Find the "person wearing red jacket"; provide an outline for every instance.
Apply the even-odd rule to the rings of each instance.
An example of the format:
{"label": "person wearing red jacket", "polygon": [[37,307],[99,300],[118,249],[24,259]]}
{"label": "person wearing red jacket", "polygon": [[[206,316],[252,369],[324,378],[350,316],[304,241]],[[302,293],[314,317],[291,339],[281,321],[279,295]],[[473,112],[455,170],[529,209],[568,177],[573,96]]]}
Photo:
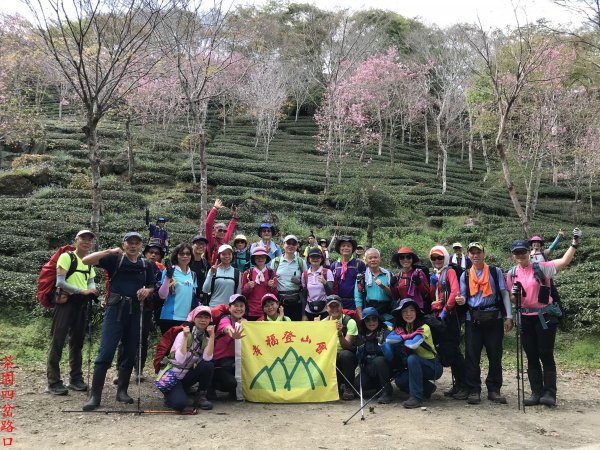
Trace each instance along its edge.
{"label": "person wearing red jacket", "polygon": [[468,396],[468,391],[465,384],[465,364],[464,357],[460,350],[461,328],[461,316],[456,306],[456,298],[460,291],[460,285],[456,271],[449,267],[450,255],[445,246],[437,245],[430,250],[429,257],[438,280],[436,284],[430,287],[431,308],[433,313],[446,322],[446,328],[443,356],[445,360],[443,365],[450,365],[452,373],[453,382],[451,388],[445,391],[443,395],[459,400],[466,400]]}
{"label": "person wearing red jacket", "polygon": [[207,258],[211,266],[215,265],[218,255],[218,248],[222,245],[228,243],[234,233],[237,222],[237,207],[233,206],[232,209],[232,217],[227,227],[221,222],[215,224],[215,222],[217,211],[223,207],[222,201],[220,199],[216,199],[213,207],[208,214],[206,218],[205,225],[206,238],[208,241],[206,249]]}
{"label": "person wearing red jacket", "polygon": [[413,298],[420,310],[425,313],[429,313],[431,307],[429,297],[429,280],[423,270],[414,267],[414,264],[418,263],[419,259],[415,252],[410,248],[402,246],[392,258],[392,262],[396,263],[400,268],[400,272],[396,274],[397,282],[393,289],[393,294],[395,299]]}

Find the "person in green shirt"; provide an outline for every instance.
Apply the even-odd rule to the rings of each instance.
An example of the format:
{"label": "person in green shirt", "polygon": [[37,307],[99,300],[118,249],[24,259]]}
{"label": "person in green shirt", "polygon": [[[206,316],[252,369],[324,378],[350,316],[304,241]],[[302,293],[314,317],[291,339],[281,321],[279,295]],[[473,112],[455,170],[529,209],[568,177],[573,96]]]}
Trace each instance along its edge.
{"label": "person in green shirt", "polygon": [[[82,259],[88,254],[94,244],[95,234],[89,230],[80,230],[75,237],[75,252],[64,252],[58,260],[56,285],[58,294],[54,308],[54,314],[52,324],[52,335],[47,364],[47,373],[48,385],[45,392],[55,395],[68,395],[68,389],[78,391],[87,391],[88,385],[83,381],[82,362],[82,351],[91,300],[98,295],[95,284],[95,272],[93,268],[83,263]],[[70,383],[65,387],[61,378],[60,369],[60,364],[63,348],[68,335],[69,336]]]}
{"label": "person in green shirt", "polygon": [[261,298],[262,308],[264,315],[257,320],[260,321],[291,321],[291,319],[284,315],[284,307],[279,305],[278,297],[274,294],[270,293],[267,293]]}

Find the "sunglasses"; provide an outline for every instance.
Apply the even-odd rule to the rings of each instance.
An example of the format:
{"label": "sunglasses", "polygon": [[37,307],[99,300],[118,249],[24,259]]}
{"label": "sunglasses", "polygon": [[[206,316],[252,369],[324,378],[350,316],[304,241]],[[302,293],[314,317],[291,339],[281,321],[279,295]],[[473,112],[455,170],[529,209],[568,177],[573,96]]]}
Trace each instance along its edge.
{"label": "sunglasses", "polygon": [[408,259],[412,260],[412,256],[410,255],[399,255],[399,260],[408,260]]}
{"label": "sunglasses", "polygon": [[444,257],[442,256],[433,256],[429,259],[431,259],[431,261],[443,261],[444,259]]}
{"label": "sunglasses", "polygon": [[191,253],[189,252],[182,252],[177,255],[179,256],[191,256]]}
{"label": "sunglasses", "polygon": [[298,242],[294,241],[287,241],[286,244],[292,246],[297,246],[298,244]]}
{"label": "sunglasses", "polygon": [[367,322],[372,322],[370,321],[376,322],[380,321],[379,320],[377,316],[369,316],[364,319]]}
{"label": "sunglasses", "polygon": [[216,231],[220,233],[225,233],[226,231],[226,229],[217,229]]}

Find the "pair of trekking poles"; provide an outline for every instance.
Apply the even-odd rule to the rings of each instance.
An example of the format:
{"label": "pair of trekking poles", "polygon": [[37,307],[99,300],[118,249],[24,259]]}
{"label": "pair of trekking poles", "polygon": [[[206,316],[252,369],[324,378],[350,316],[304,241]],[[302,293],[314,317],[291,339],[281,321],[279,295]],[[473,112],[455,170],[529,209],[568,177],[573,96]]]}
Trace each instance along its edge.
{"label": "pair of trekking poles", "polygon": [[[144,301],[140,301],[139,331],[139,336],[137,352],[137,383],[138,387],[137,410],[122,409],[102,410],[95,409],[90,411],[74,410],[64,410],[61,412],[74,413],[79,413],[83,412],[109,414],[168,414],[191,415],[197,414],[197,408],[190,411],[179,412],[172,410],[141,410],[141,385],[142,363],[142,350]],[[87,328],[88,340],[87,369],[87,380],[88,388],[90,385],[91,360],[92,340],[92,298],[90,298],[87,304],[87,308],[88,330]]]}
{"label": "pair of trekking poles", "polygon": [[518,401],[517,408],[525,413],[525,406],[524,402],[525,398],[524,381],[524,362],[522,336],[522,305],[521,300],[524,295],[524,290],[520,282],[516,281],[513,285],[517,287],[517,292],[515,296],[516,302],[516,366],[516,373],[517,385]]}

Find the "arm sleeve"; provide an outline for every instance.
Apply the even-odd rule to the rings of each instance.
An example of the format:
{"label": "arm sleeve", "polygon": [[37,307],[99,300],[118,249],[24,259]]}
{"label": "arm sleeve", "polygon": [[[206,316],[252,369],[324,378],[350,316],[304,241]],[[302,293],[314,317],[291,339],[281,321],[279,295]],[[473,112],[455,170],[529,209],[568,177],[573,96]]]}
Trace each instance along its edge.
{"label": "arm sleeve", "polygon": [[228,243],[234,233],[237,222],[237,218],[233,217],[232,217],[228,225],[226,233],[223,239],[224,244]]}
{"label": "arm sleeve", "polygon": [[505,310],[506,310],[506,318],[508,319],[512,319],[512,312],[510,298],[509,294],[507,290],[502,290],[502,298]]}
{"label": "arm sleeve", "polygon": [[90,277],[87,281],[87,286],[89,290],[97,289],[96,288],[95,277]]}
{"label": "arm sleeve", "polygon": [[551,278],[555,276],[558,272],[554,263],[555,262],[543,262],[545,263],[540,263],[540,267],[542,271],[547,278]]}
{"label": "arm sleeve", "polygon": [[203,355],[202,359],[205,361],[212,361],[214,352],[214,344],[213,347],[212,351],[209,351],[209,346],[205,347],[204,352],[203,350]]}
{"label": "arm sleeve", "polygon": [[181,332],[176,336],[172,349],[174,346],[175,350],[175,360],[178,365],[183,365],[185,362],[187,358],[187,352],[183,354],[180,350],[181,342],[184,338],[184,334],[185,333]]}
{"label": "arm sleeve", "polygon": [[354,292],[354,296],[355,304],[357,308],[361,308],[363,307],[362,296],[358,288],[358,281],[356,281],[355,284]]}
{"label": "arm sleeve", "polygon": [[548,249],[550,252],[554,250],[558,244],[560,242],[561,238],[560,234],[558,234],[553,242],[549,245]]}
{"label": "arm sleeve", "polygon": [[450,286],[450,292],[447,300],[446,309],[451,310],[456,306],[456,302],[455,298],[460,292],[459,282],[456,275],[455,271],[451,269],[447,269],[448,271],[446,278]]}
{"label": "arm sleeve", "polygon": [[212,270],[209,270],[203,285],[202,287],[202,291],[205,293],[209,293],[210,288],[211,286],[213,275],[213,274]]}
{"label": "arm sleeve", "polygon": [[207,216],[205,222],[205,236],[208,241],[207,243],[206,252],[209,257],[212,257],[211,253],[214,237],[213,235],[214,223],[216,217],[217,209],[214,207],[212,207]]}
{"label": "arm sleeve", "polygon": [[70,294],[79,294],[82,290],[70,284],[66,281],[66,274],[58,275],[57,273],[56,282],[56,287],[61,289]]}
{"label": "arm sleeve", "polygon": [[166,268],[162,273],[161,282],[161,286],[159,289],[158,293],[160,298],[165,300],[168,294],[169,286],[171,279],[171,278],[166,277]]}
{"label": "arm sleeve", "polygon": [[235,293],[240,294],[241,294],[242,282],[242,273],[240,272],[238,276],[238,285],[237,289]]}

